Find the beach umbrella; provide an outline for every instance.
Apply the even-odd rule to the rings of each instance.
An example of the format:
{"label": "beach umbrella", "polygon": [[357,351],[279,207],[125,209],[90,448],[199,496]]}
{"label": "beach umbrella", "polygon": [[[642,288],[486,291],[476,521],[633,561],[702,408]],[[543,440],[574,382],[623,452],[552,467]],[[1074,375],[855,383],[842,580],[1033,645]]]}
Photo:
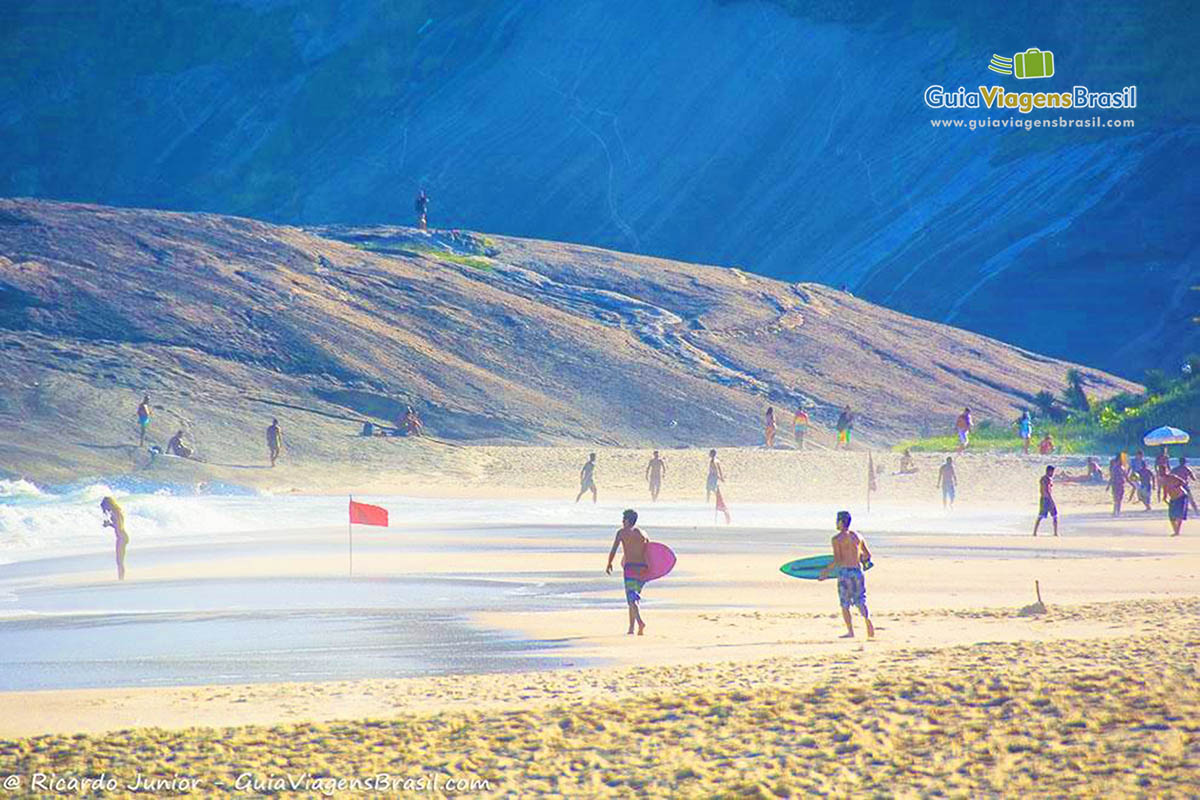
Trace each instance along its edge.
{"label": "beach umbrella", "polygon": [[1143,439],[1145,445],[1153,447],[1165,445],[1186,444],[1190,441],[1190,437],[1188,433],[1180,429],[1168,426],[1162,426],[1147,433]]}

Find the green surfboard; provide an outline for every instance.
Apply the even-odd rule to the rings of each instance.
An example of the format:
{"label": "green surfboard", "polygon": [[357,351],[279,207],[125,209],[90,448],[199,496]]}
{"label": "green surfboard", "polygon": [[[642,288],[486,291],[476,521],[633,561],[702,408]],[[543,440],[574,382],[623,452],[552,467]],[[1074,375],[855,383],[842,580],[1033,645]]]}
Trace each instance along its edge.
{"label": "green surfboard", "polygon": [[[788,562],[780,567],[781,572],[792,577],[803,579],[814,580],[818,579],[821,570],[833,563],[832,553],[823,555],[813,556]],[[874,564],[869,561],[863,564],[864,569],[869,570]],[[834,577],[833,572],[830,577]]]}

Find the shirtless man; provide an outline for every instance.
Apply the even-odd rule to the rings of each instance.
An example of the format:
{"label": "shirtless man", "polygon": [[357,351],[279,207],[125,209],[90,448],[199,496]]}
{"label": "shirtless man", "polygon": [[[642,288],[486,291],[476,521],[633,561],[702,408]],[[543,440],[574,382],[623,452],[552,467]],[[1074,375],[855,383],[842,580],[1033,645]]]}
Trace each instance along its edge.
{"label": "shirtless man", "polygon": [[956,492],[957,478],[952,462],[952,458],[948,456],[945,462],[939,469],[938,478],[937,482],[942,491],[943,507],[944,509],[953,507]]}
{"label": "shirtless man", "polygon": [[115,535],[115,550],[118,575],[118,580],[123,581],[125,576],[125,556],[129,538],[125,528],[125,522],[123,512],[113,497],[104,497],[101,501],[100,505],[103,515],[102,527],[112,527]]}
{"label": "shirtless man", "polygon": [[651,459],[646,467],[645,476],[649,484],[652,501],[656,501],[661,489],[661,484],[666,471],[665,462],[659,455],[659,451],[655,450]]}
{"label": "shirtless man", "polygon": [[1037,537],[1037,532],[1041,521],[1049,515],[1053,521],[1054,536],[1058,537],[1058,517],[1056,505],[1053,496],[1053,477],[1055,469],[1053,465],[1047,465],[1045,474],[1039,479],[1039,509],[1038,516],[1033,529],[1033,536]]}
{"label": "shirtless man", "polygon": [[[1157,455],[1155,461],[1155,473],[1161,476],[1162,473],[1170,470],[1168,447],[1163,446]],[[1160,481],[1159,486],[1158,497],[1159,501],[1164,500],[1164,488]]]}
{"label": "shirtless man", "polygon": [[1180,535],[1183,522],[1187,519],[1189,502],[1194,510],[1196,506],[1195,500],[1190,494],[1187,481],[1173,472],[1162,472],[1159,476],[1159,483],[1168,501],[1168,516],[1172,531],[1172,536]]}
{"label": "shirtless man", "polygon": [[646,582],[640,578],[648,567],[645,552],[649,540],[636,526],[638,515],[636,511],[628,509],[623,512],[621,529],[616,533],[608,558],[605,574],[612,574],[613,562],[618,546],[622,547],[622,561],[625,593],[628,607],[629,621],[628,635],[634,633],[635,625],[639,636],[644,635],[645,624],[640,615],[640,594]]}
{"label": "shirtless man", "polygon": [[706,503],[710,500],[713,494],[719,491],[719,483],[725,480],[720,462],[717,458],[717,451],[713,449],[709,451],[710,461],[708,467],[708,472],[706,482]]}
{"label": "shirtless man", "polygon": [[861,536],[850,530],[851,516],[848,511],[839,511],[836,518],[837,534],[832,538],[833,562],[819,573],[818,580],[826,580],[830,572],[836,569],[838,574],[838,595],[847,632],[842,638],[855,638],[850,610],[851,606],[857,607],[866,624],[868,638],[873,639],[875,634],[866,603],[865,578],[862,565],[871,560],[870,552]]}
{"label": "shirtless man", "polygon": [[[1148,464],[1145,459],[1142,459],[1139,466],[1133,474],[1137,477],[1138,483],[1136,489],[1137,493],[1137,497],[1144,505],[1146,511],[1150,511],[1153,491],[1155,484],[1155,477]],[[1135,459],[1135,464],[1138,463]]]}
{"label": "shirtless man", "polygon": [[597,490],[594,478],[594,472],[596,464],[596,453],[589,453],[589,459],[582,467],[580,473],[580,489],[575,502],[578,503],[581,497],[588,491],[592,492],[593,499],[593,503],[597,503]]}
{"label": "shirtless man", "polygon": [[281,451],[282,445],[282,433],[277,419],[273,418],[271,424],[266,431],[266,437],[269,453],[270,463],[271,467],[274,467]]}

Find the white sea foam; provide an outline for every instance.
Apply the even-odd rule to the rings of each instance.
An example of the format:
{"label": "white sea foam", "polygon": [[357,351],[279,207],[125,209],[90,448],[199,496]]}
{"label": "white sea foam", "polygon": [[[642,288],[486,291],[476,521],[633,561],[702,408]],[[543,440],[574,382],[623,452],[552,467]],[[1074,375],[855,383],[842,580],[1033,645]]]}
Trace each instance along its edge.
{"label": "white sea foam", "polygon": [[[139,544],[175,545],[209,538],[275,530],[343,526],[347,523],[347,497],[323,496],[228,494],[185,494],[173,487],[150,485],[124,486],[117,479],[51,491],[24,481],[0,481],[0,563],[107,549],[113,534],[103,528],[99,502],[105,496],[114,496],[124,509],[130,538]],[[457,500],[365,495],[356,499],[388,507],[392,527],[446,526],[455,527],[506,526],[542,526],[562,529],[564,533],[581,526],[619,527],[622,510],[630,503],[576,504],[568,500]],[[1014,515],[985,512],[945,514],[892,507],[867,515],[855,510],[855,527],[867,531],[987,534],[1013,532]],[[836,507],[829,504],[729,503],[736,527],[805,530],[832,530]],[[640,511],[643,529],[725,526],[710,506],[697,502],[632,503]]]}

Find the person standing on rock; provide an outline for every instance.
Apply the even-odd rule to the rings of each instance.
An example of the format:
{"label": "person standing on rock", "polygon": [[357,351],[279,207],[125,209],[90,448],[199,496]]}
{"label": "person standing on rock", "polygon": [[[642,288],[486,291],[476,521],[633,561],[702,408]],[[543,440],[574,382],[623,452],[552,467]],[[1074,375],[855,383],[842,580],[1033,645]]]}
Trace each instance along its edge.
{"label": "person standing on rock", "polygon": [[139,428],[139,447],[144,446],[145,439],[151,415],[150,404],[148,394],[144,394],[142,400],[139,404],[136,411]]}
{"label": "person standing on rock", "polygon": [[271,468],[274,467],[282,449],[282,433],[277,419],[273,418],[271,423],[266,430],[266,436]]}
{"label": "person standing on rock", "polygon": [[652,501],[656,501],[661,489],[662,480],[666,473],[665,461],[661,458],[658,450],[655,450],[652,457],[647,466],[645,472],[645,476],[648,482],[651,495]]}
{"label": "person standing on rock", "polygon": [[429,199],[424,189],[421,189],[415,201],[415,210],[417,214],[418,227],[422,230],[427,230],[427,214]]}
{"label": "person standing on rock", "polygon": [[586,492],[591,491],[594,505],[597,501],[598,495],[595,481],[596,453],[589,453],[589,457],[581,469],[580,474],[580,489],[575,502],[578,503],[581,498]]}

